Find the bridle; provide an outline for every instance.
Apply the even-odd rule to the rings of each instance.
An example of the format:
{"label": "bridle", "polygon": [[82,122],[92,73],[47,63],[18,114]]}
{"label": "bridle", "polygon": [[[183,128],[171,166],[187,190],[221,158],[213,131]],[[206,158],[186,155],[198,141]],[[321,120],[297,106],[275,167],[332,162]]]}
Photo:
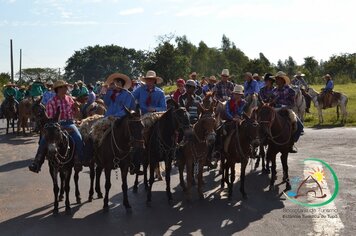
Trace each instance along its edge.
{"label": "bridle", "polygon": [[207,143],[207,141],[209,137],[214,137],[215,139],[216,134],[214,130],[215,129],[209,130],[211,131],[207,130],[204,133],[203,138],[200,138],[197,133],[195,128],[198,123],[199,122],[210,119],[213,119],[215,122],[215,117],[214,113],[210,114],[203,114],[196,124],[193,127],[193,133],[195,137],[199,144],[200,143]]}

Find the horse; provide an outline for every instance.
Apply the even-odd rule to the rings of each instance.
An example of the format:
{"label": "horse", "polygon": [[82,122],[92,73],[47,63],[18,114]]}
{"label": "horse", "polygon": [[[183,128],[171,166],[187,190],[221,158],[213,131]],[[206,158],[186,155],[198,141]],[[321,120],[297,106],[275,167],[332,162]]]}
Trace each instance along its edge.
{"label": "horse", "polygon": [[[333,92],[332,96],[332,102],[331,107],[335,107],[336,105],[337,120],[339,120],[339,107],[341,110],[342,116],[341,123],[344,124],[346,123],[347,115],[347,109],[348,97],[345,95],[341,93],[337,92]],[[322,98],[321,100],[321,94],[320,94],[315,90],[312,88],[310,86],[307,92],[311,97],[315,107],[317,108],[318,112],[319,124],[322,124],[324,121],[323,117],[322,110],[328,108],[324,102]]]}
{"label": "horse", "polygon": [[301,88],[298,86],[292,86],[292,88],[295,92],[295,104],[293,108],[293,110],[298,116],[302,123],[304,122],[304,119],[306,107],[306,102],[304,96],[303,96]]}
{"label": "horse", "polygon": [[[182,157],[178,161],[179,168],[180,184],[184,191],[186,192],[187,198],[189,201],[191,198],[191,188],[194,178],[194,174],[198,174],[198,192],[200,199],[205,199],[202,191],[203,177],[203,168],[206,163],[210,148],[215,142],[216,133],[215,132],[215,119],[212,104],[209,109],[205,109],[200,106],[199,109],[201,114],[199,119],[196,124],[194,124],[191,137],[187,137],[187,141],[182,148]],[[186,166],[187,180],[187,188],[184,182],[183,173],[184,169],[184,165]]]}
{"label": "horse", "polygon": [[[132,158],[143,156],[144,144],[142,131],[143,127],[140,118],[139,113],[125,109],[126,111],[126,115],[120,119],[116,119],[112,125],[111,130],[104,138],[101,145],[94,148],[94,153],[97,166],[96,171],[96,191],[100,194],[100,178],[103,168],[105,173],[105,191],[104,204],[103,208],[105,212],[108,211],[108,201],[109,191],[111,187],[111,171],[114,169],[120,168],[121,173],[123,197],[123,204],[128,212],[131,208],[128,199],[127,189],[128,191],[127,178],[129,168],[132,164]],[[92,174],[91,175],[91,183],[93,183]],[[91,185],[91,193],[93,193]]]}
{"label": "horse", "polygon": [[249,95],[245,98],[247,102],[247,103],[246,107],[245,112],[247,116],[251,116],[251,115],[255,108],[257,108],[258,104],[258,96],[254,94],[250,95]]}
{"label": "horse", "polygon": [[9,127],[11,123],[11,125],[13,133],[15,133],[15,129],[14,127],[15,121],[17,118],[17,108],[14,96],[10,96],[6,99],[6,103],[4,106],[4,117],[5,117],[7,121],[6,134],[8,134]]}
{"label": "horse", "polygon": [[[55,117],[47,120],[42,130],[43,131],[43,135],[46,141],[46,149],[47,151],[46,156],[48,160],[50,174],[52,178],[53,183],[54,201],[54,206],[53,213],[54,215],[58,214],[58,203],[61,199],[63,197],[62,192],[64,188],[66,197],[65,204],[65,210],[67,214],[71,214],[71,210],[69,198],[70,184],[70,180],[74,163],[74,140],[70,136],[67,131],[61,129],[59,122],[60,112],[58,107]],[[61,192],[59,195],[58,178],[59,173],[61,180]]]}
{"label": "horse", "polygon": [[99,115],[103,115],[105,114],[107,110],[104,103],[102,99],[98,99],[94,102],[88,106],[86,107],[85,111],[83,111],[84,105],[85,107],[86,100],[83,100],[83,98],[79,98],[74,99],[74,115],[76,120],[81,120],[87,117],[88,117],[92,116],[96,114]]}
{"label": "horse", "polygon": [[32,107],[33,103],[32,99],[28,98],[27,99],[23,99],[23,100],[19,102],[18,122],[17,128],[17,132],[19,135],[21,127],[22,129],[22,131],[24,136],[26,135],[25,128],[28,128],[28,120],[31,119],[32,115]]}
{"label": "horse", "polygon": [[288,156],[291,145],[294,143],[293,136],[293,126],[290,120],[289,115],[289,110],[283,109],[277,112],[276,110],[267,103],[260,106],[257,111],[258,122],[260,125],[260,135],[262,142],[266,142],[268,145],[267,154],[267,162],[271,162],[271,168],[272,176],[271,176],[269,189],[270,191],[275,189],[274,185],[276,178],[276,155],[281,152],[281,160],[283,168],[283,180],[286,184],[286,191],[290,190],[291,186],[289,182],[288,169]]}
{"label": "horse", "polygon": [[[234,121],[227,124],[228,128],[230,131],[230,141],[225,139],[225,141],[222,153],[222,170],[221,188],[224,188],[225,182],[228,186],[228,199],[231,200],[232,196],[233,188],[233,184],[235,180],[235,163],[241,163],[240,170],[240,191],[242,195],[243,199],[247,199],[247,195],[245,191],[245,173],[249,158],[252,158],[253,154],[253,149],[260,145],[259,132],[259,125],[257,121],[256,112],[252,110],[251,118],[244,113],[240,122],[236,122]],[[230,171],[230,181],[229,178],[229,169]]]}
{"label": "horse", "polygon": [[[146,146],[146,155],[144,163],[144,173],[146,173],[149,164],[150,175],[149,182],[147,193],[147,198],[146,202],[148,206],[150,206],[152,197],[152,188],[154,181],[154,176],[156,167],[160,161],[165,161],[165,169],[166,191],[169,203],[172,203],[172,196],[170,184],[170,174],[172,166],[172,161],[175,155],[176,149],[176,134],[180,129],[185,130],[190,129],[189,115],[185,108],[179,106],[175,101],[174,103],[174,107],[167,110],[150,128],[146,137],[145,148]],[[145,181],[145,185],[147,184]]]}

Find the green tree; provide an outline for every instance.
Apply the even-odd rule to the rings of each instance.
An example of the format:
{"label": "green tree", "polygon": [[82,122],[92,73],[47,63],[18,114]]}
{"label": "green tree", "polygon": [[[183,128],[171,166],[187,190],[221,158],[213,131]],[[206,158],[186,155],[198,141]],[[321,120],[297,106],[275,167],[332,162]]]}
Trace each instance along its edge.
{"label": "green tree", "polygon": [[9,82],[11,78],[9,73],[0,73],[0,83],[1,89],[3,85]]}
{"label": "green tree", "polygon": [[[38,78],[42,78],[40,79],[46,81],[53,80],[58,80],[60,77],[58,70],[59,69],[53,68],[25,68],[27,69],[22,69],[21,81],[19,81],[20,83],[34,81]],[[19,74],[18,72],[17,75]]]}

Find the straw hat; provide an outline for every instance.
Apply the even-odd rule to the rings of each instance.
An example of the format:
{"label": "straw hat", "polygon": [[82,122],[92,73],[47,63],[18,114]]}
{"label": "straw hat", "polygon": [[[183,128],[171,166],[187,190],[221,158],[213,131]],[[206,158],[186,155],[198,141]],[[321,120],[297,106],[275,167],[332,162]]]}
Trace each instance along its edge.
{"label": "straw hat", "polygon": [[192,72],[189,76],[189,78],[192,78],[193,76],[197,76],[197,73],[196,72]]}
{"label": "straw hat", "polygon": [[193,80],[187,80],[186,82],[186,86],[190,86],[195,87],[197,86],[196,82]]}
{"label": "straw hat", "polygon": [[210,76],[208,80],[214,82],[214,83],[218,81],[217,80],[215,76]]}
{"label": "straw hat", "polygon": [[22,90],[26,89],[26,86],[22,85],[20,86],[20,90]]}
{"label": "straw hat", "polygon": [[131,88],[132,83],[130,78],[127,75],[119,73],[113,73],[115,74],[111,74],[107,79],[105,83],[107,85],[109,85],[114,82],[114,80],[118,79],[122,79],[125,83],[123,87],[124,89],[128,89]]}
{"label": "straw hat", "polygon": [[14,86],[14,84],[10,82],[7,82],[5,86],[7,87]]}
{"label": "straw hat", "polygon": [[296,75],[293,77],[303,77],[306,75],[304,74],[300,71],[298,71]]}
{"label": "straw hat", "polygon": [[277,79],[277,78],[281,78],[284,79],[285,83],[289,85],[290,84],[290,80],[288,76],[283,71],[280,71],[273,77]]}
{"label": "straw hat", "polygon": [[146,79],[155,79],[157,84],[161,84],[163,81],[163,79],[162,78],[157,76],[155,71],[151,70],[149,70],[148,72],[147,70],[146,76],[140,79],[142,82],[146,83]]}
{"label": "straw hat", "polygon": [[330,74],[327,74],[323,76],[323,78],[327,78],[331,79],[331,78]]}
{"label": "straw hat", "polygon": [[230,76],[229,71],[228,69],[223,69],[221,73],[221,76],[228,76],[229,77]]}
{"label": "straw hat", "polygon": [[254,78],[257,77],[259,78],[260,77],[258,73],[254,73],[252,77]]}
{"label": "straw hat", "polygon": [[51,80],[46,83],[46,84],[50,86],[54,85],[53,84],[53,82]]}
{"label": "straw hat", "polygon": [[242,85],[236,85],[233,90],[232,93],[234,94],[238,94],[243,95],[244,93],[243,94],[243,89],[244,89]]}
{"label": "straw hat", "polygon": [[84,84],[83,81],[79,80],[76,82],[78,85],[81,84],[83,85]]}
{"label": "straw hat", "polygon": [[53,89],[55,89],[59,87],[68,86],[69,86],[69,84],[63,80],[59,80],[55,82],[53,86]]}
{"label": "straw hat", "polygon": [[246,76],[252,79],[253,77],[252,73],[250,72],[246,72],[245,75]]}

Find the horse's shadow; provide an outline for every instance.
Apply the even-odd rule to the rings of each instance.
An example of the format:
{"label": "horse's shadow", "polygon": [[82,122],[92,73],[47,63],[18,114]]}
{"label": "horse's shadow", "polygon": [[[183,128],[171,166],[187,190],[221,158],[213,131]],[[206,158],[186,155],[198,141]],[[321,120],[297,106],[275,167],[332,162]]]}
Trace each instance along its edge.
{"label": "horse's shadow", "polygon": [[11,162],[5,164],[0,166],[0,173],[5,172],[13,171],[14,170],[23,168],[29,166],[31,162],[31,159],[27,159],[29,160],[23,160]]}

